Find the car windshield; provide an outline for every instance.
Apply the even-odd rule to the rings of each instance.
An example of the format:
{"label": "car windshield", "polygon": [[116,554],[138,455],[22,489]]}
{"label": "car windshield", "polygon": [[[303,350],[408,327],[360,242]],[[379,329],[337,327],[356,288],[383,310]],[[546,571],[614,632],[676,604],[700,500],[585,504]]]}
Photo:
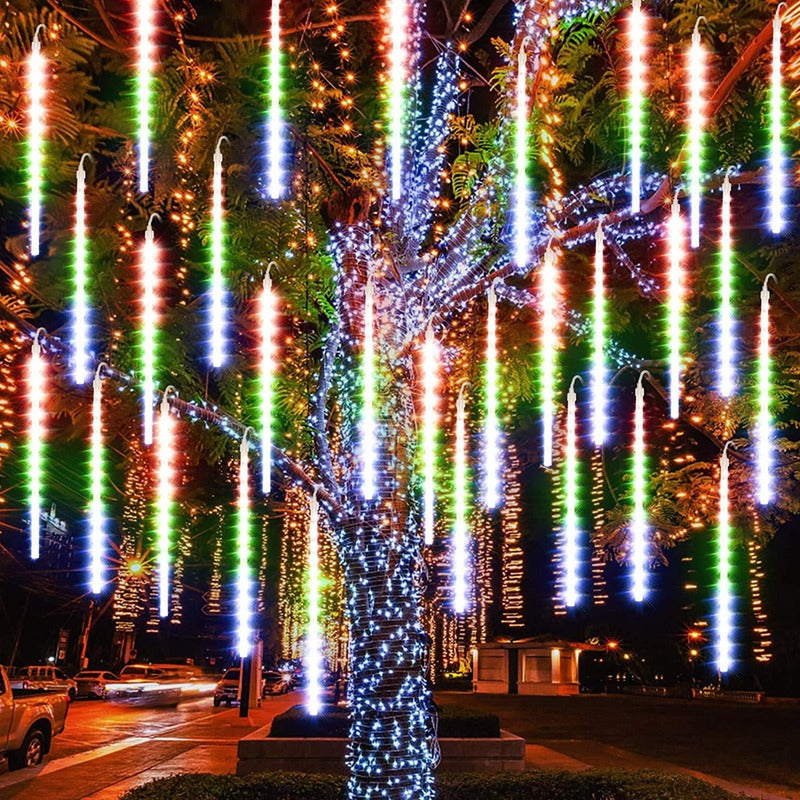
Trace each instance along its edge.
{"label": "car windshield", "polygon": [[230,669],[223,675],[223,680],[234,680],[238,681],[240,677],[240,669]]}
{"label": "car windshield", "polygon": [[95,678],[100,677],[101,673],[92,671],[88,671],[86,672],[81,672],[76,675],[76,679],[87,678]]}
{"label": "car windshield", "polygon": [[268,683],[276,683],[282,680],[282,675],[278,673],[265,673],[263,676],[264,681]]}

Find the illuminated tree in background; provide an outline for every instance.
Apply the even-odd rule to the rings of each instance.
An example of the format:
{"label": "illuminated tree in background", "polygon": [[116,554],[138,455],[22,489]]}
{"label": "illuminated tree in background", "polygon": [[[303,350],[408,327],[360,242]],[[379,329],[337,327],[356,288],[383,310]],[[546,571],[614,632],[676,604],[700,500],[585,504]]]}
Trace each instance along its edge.
{"label": "illuminated tree in background", "polygon": [[[70,293],[70,195],[80,153],[94,154],[87,166],[96,354],[115,366],[120,387],[106,416],[107,433],[128,442],[140,392],[121,377],[137,371],[136,253],[151,212],[168,269],[158,355],[159,385],[179,388],[172,407],[182,420],[183,488],[203,493],[186,478],[191,463],[217,464],[226,479],[246,424],[258,429],[256,308],[268,261],[279,298],[281,370],[275,384],[274,463],[291,492],[318,492],[344,572],[350,630],[350,689],[353,706],[350,797],[425,798],[432,796],[436,721],[426,682],[427,641],[420,611],[423,590],[422,482],[419,477],[420,353],[429,326],[439,347],[442,428],[452,431],[456,396],[467,379],[481,398],[485,297],[493,282],[500,308],[503,425],[508,430],[518,401],[532,399],[535,338],[542,315],[562,337],[548,361],[548,410],[563,428],[563,377],[582,370],[592,340],[588,317],[596,226],[603,217],[609,295],[607,365],[616,383],[608,408],[631,390],[634,374],[646,361],[655,377],[648,387],[648,407],[662,403],[650,422],[664,420],[663,290],[665,285],[662,240],[667,205],[680,183],[684,80],[679,59],[696,23],[697,3],[680,3],[661,11],[649,34],[642,214],[632,215],[625,167],[625,9],[608,2],[529,0],[516,8],[514,40],[494,43],[505,64],[486,77],[470,51],[505,4],[494,2],[482,18],[446,0],[430,41],[421,35],[428,22],[415,2],[382,5],[283,4],[285,116],[289,140],[284,199],[278,203],[264,167],[266,109],[264,4],[259,3],[254,36],[222,38],[243,17],[213,13],[216,29],[201,28],[204,9],[181,4],[156,24],[159,46],[149,158],[149,194],[140,195],[130,94],[131,39],[99,1],[76,18],[19,4],[1,35],[10,55],[0,66],[3,165],[19,157],[25,116],[20,76],[37,24],[59,82],[48,111],[43,254],[30,263],[19,176],[4,178],[11,214],[4,214],[5,264],[12,290],[40,310],[63,311]],[[654,558],[693,530],[714,524],[718,452],[729,437],[747,439],[753,404],[750,391],[724,403],[709,387],[716,385],[704,338],[686,335],[681,418],[664,423],[648,509]],[[733,10],[706,9],[706,39],[716,46],[708,81],[719,88],[708,108],[716,124],[707,144],[705,170],[749,164],[730,178],[746,197],[760,197],[765,53],[771,26],[760,1],[746,0]],[[208,365],[209,196],[214,152],[223,134],[227,287],[235,310],[227,365],[218,372]],[[748,457],[731,449],[730,495],[754,540],[797,509],[795,443],[785,437],[776,469],[777,501],[766,516],[754,505]],[[595,521],[596,544],[625,559],[629,551],[629,500],[619,464],[627,459],[628,419],[622,413],[608,431],[612,443],[591,461],[610,481],[615,506]],[[758,240],[755,214],[739,240],[738,315],[749,342],[759,282],[768,267],[786,272],[794,254],[790,239],[777,249]],[[364,304],[368,280],[374,286],[375,374],[375,489],[365,501],[360,466]],[[522,619],[519,489],[504,479],[502,559],[506,624],[516,627]],[[788,423],[787,390],[800,362],[792,331],[796,286],[775,289],[774,373],[787,381],[776,394],[774,414]],[[118,578],[120,622],[148,599],[128,576],[142,546],[140,499],[126,496]],[[409,54],[403,97],[387,104],[383,84],[398,90],[389,40],[379,34],[400,6],[411,23],[405,34]],[[487,121],[469,113],[471,90],[488,82],[496,90],[497,114]],[[694,297],[714,297],[713,281],[699,268],[715,258],[712,245],[696,254]],[[529,207],[524,251],[513,251],[514,209]],[[82,423],[73,391],[62,387],[54,410]],[[684,330],[713,329],[711,311],[698,301]],[[547,275],[564,276],[542,303],[540,265],[553,241]],[[519,162],[534,188],[529,204],[513,202]],[[515,117],[522,96],[531,145],[528,154]],[[210,602],[220,603],[218,549],[215,542]],[[385,106],[402,110],[402,137],[385,119]],[[449,490],[437,485],[439,520],[448,512]],[[67,333],[55,332],[49,352],[62,354]],[[470,412],[477,441],[483,411],[476,402]],[[452,456],[449,438],[438,463],[442,475]],[[7,316],[27,331],[18,311],[3,302]],[[130,491],[140,465],[131,446]],[[722,186],[721,174],[705,178],[708,191]],[[504,474],[518,459],[509,447]],[[449,536],[449,523],[439,521],[440,539]]]}

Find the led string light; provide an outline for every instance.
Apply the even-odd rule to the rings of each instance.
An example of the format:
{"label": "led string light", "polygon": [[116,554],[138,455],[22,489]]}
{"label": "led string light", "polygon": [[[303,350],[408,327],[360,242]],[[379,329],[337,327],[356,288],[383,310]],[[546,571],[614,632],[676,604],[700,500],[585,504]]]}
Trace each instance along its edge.
{"label": "led string light", "polygon": [[632,538],[631,559],[633,567],[632,593],[635,602],[642,602],[646,595],[646,543],[647,525],[645,509],[646,496],[645,479],[646,460],[645,449],[644,406],[644,393],[643,378],[646,373],[649,377],[649,372],[643,370],[639,376],[635,392],[633,465],[633,492],[634,506],[631,527]]}
{"label": "led string light", "polygon": [[402,197],[403,168],[404,106],[404,92],[406,77],[407,45],[407,32],[409,24],[408,0],[389,0],[390,67],[389,72],[389,106],[388,110],[389,124],[391,186],[392,200],[397,201]]}
{"label": "led string light", "polygon": [[156,12],[154,0],[136,0],[136,13],[138,32],[137,77],[136,96],[139,154],[139,192],[146,193],[149,189],[150,125],[152,83],[154,68],[154,52],[153,37],[155,28],[154,17]]}
{"label": "led string light", "polygon": [[253,429],[249,427],[243,433],[240,448],[239,479],[237,509],[237,573],[236,578],[237,648],[239,657],[244,658],[250,655],[252,632],[252,608],[250,563],[251,531],[249,481],[249,448],[248,435]]}
{"label": "led string light", "polygon": [[690,196],[690,242],[693,250],[700,246],[702,153],[705,119],[704,115],[705,91],[705,51],[702,45],[699,29],[700,21],[706,19],[701,16],[697,21],[693,31],[688,61],[690,98],[689,105],[689,128],[688,145]]}
{"label": "led string light", "polygon": [[775,275],[771,273],[765,277],[761,292],[758,368],[758,400],[757,445],[758,501],[762,506],[770,503],[773,497],[772,478],[773,461],[772,449],[771,388],[771,363],[769,326],[770,322],[770,295],[768,285],[770,279],[776,280]]}
{"label": "led string light", "polygon": [[734,358],[734,315],[732,303],[732,279],[733,259],[731,205],[731,185],[728,171],[725,176],[722,189],[721,231],[720,246],[720,293],[718,359],[718,383],[720,396],[728,399],[733,393],[735,377]]}
{"label": "led string light", "polygon": [[516,176],[514,192],[515,214],[515,261],[521,272],[528,263],[530,247],[528,228],[530,214],[529,203],[528,172],[528,107],[529,103],[527,95],[527,58],[524,46],[519,50],[517,68],[515,139],[515,170]]}
{"label": "led string light", "polygon": [[669,264],[668,287],[668,325],[669,347],[669,395],[670,415],[671,419],[677,419],[679,414],[681,387],[681,362],[683,287],[683,262],[684,254],[682,245],[684,233],[677,190],[672,203],[669,224]]}
{"label": "led string light", "polygon": [[43,407],[47,391],[46,368],[42,358],[40,336],[47,331],[43,328],[39,328],[34,337],[28,368],[29,424],[28,442],[29,446],[28,477],[29,490],[30,550],[31,559],[38,560],[40,553],[41,487],[41,479],[43,463],[43,449],[45,434],[44,412]]}
{"label": "led string light", "polygon": [[781,15],[786,7],[786,3],[780,3],[777,7],[773,22],[772,54],[769,108],[770,132],[769,175],[770,193],[770,229],[773,234],[780,234],[784,227],[784,196],[787,179],[785,173],[785,163],[782,139],[782,104],[783,98],[781,40]]}
{"label": "led string light", "polygon": [[578,447],[577,408],[575,383],[582,378],[576,375],[571,381],[567,398],[567,421],[565,463],[564,467],[565,481],[564,489],[565,493],[564,544],[563,562],[564,582],[564,603],[569,609],[576,605],[578,597],[579,524],[578,513]]}
{"label": "led string light", "polygon": [[542,263],[540,283],[542,323],[541,330],[541,390],[543,441],[543,466],[548,468],[552,466],[553,458],[553,436],[554,424],[556,353],[558,342],[557,319],[557,299],[559,288],[559,280],[557,256],[551,243],[547,249]]}
{"label": "led string light", "polygon": [[592,441],[597,446],[603,446],[607,436],[607,388],[606,384],[607,372],[605,358],[605,316],[606,312],[605,301],[604,233],[601,222],[597,226],[595,247],[592,322],[592,359],[591,378],[592,400]]}
{"label": "led string light", "polygon": [[727,452],[730,442],[725,442],[720,461],[720,496],[718,542],[717,630],[717,668],[723,674],[729,670],[731,663],[732,637],[732,594],[730,570],[731,544],[731,537],[729,511],[729,460]]}
{"label": "led string light", "polygon": [[173,513],[175,476],[174,471],[174,461],[176,449],[174,425],[174,420],[170,412],[169,399],[170,393],[175,391],[173,386],[165,388],[160,406],[157,446],[158,458],[158,482],[156,506],[156,527],[158,574],[159,614],[164,619],[169,613],[170,581],[170,536],[173,525]]}
{"label": "led string light", "polygon": [[633,0],[629,24],[629,32],[631,67],[630,88],[630,112],[629,110],[631,161],[631,208],[633,214],[639,214],[641,206],[641,179],[642,157],[644,83],[644,66],[643,62],[646,30],[646,18],[642,11],[641,0]]}
{"label": "led string light", "polygon": [[423,389],[424,393],[423,404],[423,473],[424,529],[424,541],[427,546],[433,544],[436,464],[437,407],[438,363],[438,350],[431,325],[429,324],[426,331],[423,349]]}
{"label": "led string light", "polygon": [[42,54],[39,32],[46,27],[40,24],[36,28],[32,42],[31,52],[28,61],[28,84],[30,103],[28,138],[28,175],[30,238],[30,252],[32,257],[40,256],[43,170],[43,156],[45,125],[45,110],[44,105],[47,61]]}
{"label": "led string light", "polygon": [[223,196],[223,162],[221,148],[222,141],[228,138],[222,135],[217,143],[213,159],[211,226],[210,238],[212,275],[211,280],[211,363],[214,368],[221,368],[225,355],[225,338],[224,331],[226,311],[225,304],[224,257],[224,219]]}
{"label": "led string light", "polygon": [[488,509],[495,509],[500,502],[501,479],[501,469],[499,447],[498,390],[497,327],[497,303],[495,283],[491,282],[488,293],[487,330],[486,370],[486,411],[484,436],[485,440],[485,503]]}
{"label": "led string light", "polygon": [[464,383],[461,388],[457,399],[455,460],[454,469],[454,500],[455,522],[453,536],[453,606],[455,613],[461,614],[467,611],[467,589],[469,566],[467,520],[468,507],[467,486],[468,481],[467,456],[465,395],[469,383]]}
{"label": "led string light", "polygon": [[309,535],[309,582],[308,589],[309,617],[307,642],[306,667],[308,678],[306,707],[310,715],[316,716],[320,711],[321,649],[319,622],[320,607],[319,584],[320,580],[319,561],[319,503],[317,495],[318,488],[316,486],[310,500]]}
{"label": "led string light", "polygon": [[280,25],[280,0],[271,0],[269,60],[269,111],[268,134],[268,167],[269,197],[274,200],[280,199],[284,190],[282,161],[284,152],[282,111],[281,106],[281,48]]}
{"label": "led string light", "polygon": [[261,438],[261,488],[263,494],[270,494],[271,488],[272,454],[273,438],[272,425],[273,387],[276,357],[274,339],[275,334],[276,300],[272,287],[271,269],[276,266],[275,262],[270,262],[264,275],[260,307],[260,416]]}
{"label": "led string light", "polygon": [[158,292],[159,276],[159,251],[155,243],[152,225],[154,216],[160,218],[157,214],[152,214],[148,221],[144,243],[141,253],[141,269],[143,286],[141,344],[142,350],[142,379],[144,431],[143,436],[144,444],[150,446],[153,441],[154,407],[155,399],[155,366]]}
{"label": "led string light", "polygon": [[74,350],[75,365],[74,370],[74,378],[77,384],[84,384],[89,375],[89,343],[90,339],[87,284],[88,279],[86,210],[85,192],[86,184],[85,159],[91,157],[87,152],[81,156],[76,175],[75,223],[75,294],[73,310]]}
{"label": "led string light", "polygon": [[94,373],[92,411],[90,458],[91,500],[90,505],[90,588],[92,593],[99,594],[102,590],[104,584],[105,530],[105,516],[103,500],[104,475],[102,393],[103,371],[107,369],[107,363],[100,363]]}
{"label": "led string light", "polygon": [[363,385],[361,435],[363,482],[363,495],[366,500],[372,500],[375,494],[376,440],[375,398],[375,368],[374,283],[371,274],[367,280],[365,291],[364,320],[363,357],[362,371]]}

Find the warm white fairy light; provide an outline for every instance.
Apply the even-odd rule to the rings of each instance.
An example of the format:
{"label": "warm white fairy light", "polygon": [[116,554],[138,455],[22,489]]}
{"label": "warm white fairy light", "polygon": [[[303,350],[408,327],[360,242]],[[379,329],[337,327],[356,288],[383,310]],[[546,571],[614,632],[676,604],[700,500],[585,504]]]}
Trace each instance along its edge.
{"label": "warm white fairy light", "polygon": [[644,77],[644,52],[646,28],[646,19],[641,7],[641,0],[633,0],[629,24],[630,57],[631,61],[630,92],[630,146],[631,168],[631,205],[634,215],[640,212],[643,123]]}
{"label": "warm white fairy light", "polygon": [[29,506],[30,526],[30,555],[33,560],[39,559],[40,551],[41,496],[43,461],[43,447],[45,434],[43,405],[46,397],[46,375],[39,338],[44,329],[40,328],[34,337],[28,370],[29,427],[28,440],[29,444],[28,459]]}
{"label": "warm white fairy light", "polygon": [[681,386],[681,364],[683,285],[683,261],[684,257],[683,244],[684,228],[677,191],[672,202],[669,226],[668,322],[669,350],[669,397],[670,415],[673,420],[679,417]]}
{"label": "warm white fairy light", "polygon": [[723,182],[721,220],[720,253],[720,295],[718,357],[718,382],[720,395],[725,398],[729,398],[733,392],[734,382],[734,315],[732,301],[732,275],[733,263],[731,201],[731,186],[729,174],[726,174]]}
{"label": "warm white fairy light", "polygon": [[453,609],[458,614],[464,613],[467,609],[469,560],[467,522],[467,485],[468,481],[467,468],[466,395],[467,383],[461,387],[457,400],[454,478],[454,493],[453,497],[455,517],[452,552],[453,574]]}
{"label": "warm white fairy light", "polygon": [[702,161],[702,150],[705,119],[704,115],[705,67],[705,51],[702,45],[699,29],[700,21],[705,18],[701,17],[696,22],[692,37],[688,63],[689,69],[689,130],[688,143],[690,206],[690,242],[693,249],[700,246]]}
{"label": "warm white fairy light", "polygon": [[557,309],[559,282],[557,255],[551,244],[547,249],[542,263],[540,281],[541,313],[542,317],[540,346],[541,350],[541,391],[543,446],[543,466],[551,468],[553,460],[553,435],[555,408],[555,387],[556,353],[558,344]]}
{"label": "warm white fairy light", "polygon": [[605,284],[604,239],[602,224],[598,224],[596,232],[594,267],[592,326],[593,324],[591,381],[592,399],[592,441],[597,446],[604,445],[607,435],[607,373],[605,357]]}
{"label": "warm white fairy light", "polygon": [[88,280],[86,211],[85,191],[86,187],[86,173],[83,162],[90,155],[84,152],[79,163],[76,176],[75,218],[75,254],[74,258],[75,276],[75,290],[73,312],[74,358],[74,377],[77,384],[85,384],[89,374],[89,320],[87,284]]}
{"label": "warm white fairy light", "polygon": [[782,74],[781,33],[781,16],[786,4],[781,2],[776,11],[773,22],[772,59],[770,97],[770,153],[769,158],[770,180],[770,228],[773,234],[780,234],[784,227],[784,196],[786,180],[782,138],[782,105],[783,97]]}
{"label": "warm white fairy light", "polygon": [[319,505],[316,487],[310,501],[309,532],[309,583],[308,587],[309,621],[307,640],[306,666],[307,678],[307,693],[306,706],[310,715],[316,716],[320,711],[321,653],[321,646],[319,622],[320,606],[320,598],[319,587],[320,581],[319,558]]}
{"label": "warm white fairy light", "polygon": [[223,170],[221,146],[224,137],[220,137],[217,143],[213,158],[212,198],[210,243],[211,247],[211,266],[212,270],[210,299],[211,303],[210,315],[211,329],[211,365],[216,368],[221,367],[225,356],[225,337],[224,333],[225,315],[224,250]]}
{"label": "warm white fairy light", "polygon": [[91,498],[90,505],[90,588],[93,594],[99,594],[102,590],[104,582],[105,518],[103,502],[104,471],[103,456],[102,373],[107,365],[101,363],[95,371],[93,385],[90,461]]}
{"label": "warm white fairy light", "polygon": [[264,278],[260,310],[260,407],[261,449],[261,493],[268,494],[271,490],[272,452],[273,441],[272,428],[273,386],[275,371],[275,331],[276,303],[272,285],[271,272],[274,262],[270,262]]}
{"label": "warm white fairy light", "polygon": [[773,461],[772,454],[771,384],[770,325],[770,294],[768,286],[771,277],[775,281],[775,276],[770,272],[763,281],[761,295],[758,367],[758,402],[757,447],[758,501],[762,506],[770,503],[773,497],[772,478]]}
{"label": "warm white fairy light", "polygon": [[280,25],[280,0],[272,0],[271,8],[269,57],[269,106],[268,143],[268,170],[269,194],[272,199],[279,199],[283,193],[283,164],[284,144],[283,140],[284,130],[281,107],[281,48]]}
{"label": "warm white fairy light", "polygon": [[484,438],[485,490],[485,503],[488,509],[496,508],[500,500],[501,469],[499,447],[498,392],[497,327],[497,301],[494,283],[489,286],[488,298],[486,368],[486,409]]}
{"label": "warm white fairy light", "polygon": [[389,88],[389,127],[391,186],[392,199],[396,201],[401,198],[403,175],[404,95],[406,77],[407,45],[407,34],[409,23],[409,10],[407,0],[389,0],[389,27],[390,49]]}
{"label": "warm white fairy light", "polygon": [[718,568],[716,634],[717,640],[717,668],[722,673],[728,672],[731,664],[732,634],[732,598],[730,570],[731,538],[729,511],[729,458],[727,452],[730,442],[726,442],[720,459],[720,490],[718,545]]}
{"label": "warm white fairy light", "polygon": [[155,243],[152,222],[155,215],[151,215],[145,233],[145,239],[141,254],[141,268],[143,288],[142,311],[142,378],[144,431],[143,438],[145,445],[152,445],[153,435],[155,392],[155,361],[157,318],[157,296],[159,261],[158,249]]}
{"label": "warm white fairy light", "polygon": [[136,14],[138,33],[137,74],[137,109],[139,160],[139,192],[146,193],[149,187],[150,130],[151,97],[154,66],[153,47],[155,5],[154,0],[136,0]]}
{"label": "warm white fairy light", "polygon": [[249,428],[244,431],[240,447],[240,451],[237,520],[237,560],[236,583],[237,648],[240,658],[245,658],[250,655],[252,632],[252,610],[250,566],[250,525],[249,462],[249,449],[248,434],[253,429]]}
{"label": "warm white fairy light", "polygon": [[40,253],[43,169],[43,154],[45,127],[45,103],[46,61],[41,52],[41,43],[39,39],[39,31],[45,27],[40,24],[35,31],[28,63],[28,87],[30,103],[28,137],[28,176],[30,231],[30,254],[36,258]]}
{"label": "warm white fairy light", "polygon": [[517,66],[515,137],[515,185],[514,192],[515,214],[515,259],[518,267],[523,268],[528,262],[530,248],[528,226],[530,213],[529,204],[528,169],[528,113],[527,80],[527,59],[524,47],[519,50]]}
{"label": "warm white fairy light", "polygon": [[580,376],[574,376],[568,389],[567,404],[567,421],[565,463],[564,467],[565,485],[564,552],[564,604],[570,608],[576,606],[578,595],[579,522],[578,517],[578,451],[577,406],[575,385]]}
{"label": "warm white fairy light", "polygon": [[646,540],[647,526],[645,510],[646,488],[645,468],[646,464],[644,418],[644,393],[643,378],[646,373],[642,372],[639,377],[635,392],[633,467],[633,492],[634,506],[631,527],[631,551],[630,556],[633,569],[633,597],[636,602],[642,602],[646,594],[645,568],[646,564]]}
{"label": "warm white fairy light", "polygon": [[173,523],[175,442],[174,437],[174,421],[170,411],[168,397],[174,387],[168,387],[164,392],[160,407],[157,442],[158,462],[158,481],[156,507],[157,559],[159,603],[159,615],[163,618],[169,615],[170,579],[170,542]]}
{"label": "warm white fairy light", "polygon": [[423,352],[423,442],[422,449],[423,471],[424,535],[425,545],[432,545],[434,536],[434,514],[435,494],[437,415],[438,354],[432,326],[430,324],[426,330]]}
{"label": "warm white fairy light", "polygon": [[363,495],[366,500],[372,500],[375,494],[376,442],[375,395],[374,289],[373,276],[369,276],[365,288],[362,379],[363,387],[361,431],[362,465],[363,474],[362,479]]}

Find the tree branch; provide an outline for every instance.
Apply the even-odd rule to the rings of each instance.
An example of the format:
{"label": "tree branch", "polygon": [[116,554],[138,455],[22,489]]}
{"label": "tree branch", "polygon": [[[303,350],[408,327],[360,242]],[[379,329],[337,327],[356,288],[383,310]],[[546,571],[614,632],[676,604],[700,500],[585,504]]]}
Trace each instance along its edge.
{"label": "tree branch", "polygon": [[509,0],[494,0],[475,26],[463,40],[468,45],[473,44],[482,38],[487,32],[496,18],[508,4]]}
{"label": "tree branch", "polygon": [[122,53],[126,52],[128,48],[109,41],[92,31],[70,14],[53,0],[46,0],[52,9],[61,15],[71,24],[100,45],[116,52]]}

